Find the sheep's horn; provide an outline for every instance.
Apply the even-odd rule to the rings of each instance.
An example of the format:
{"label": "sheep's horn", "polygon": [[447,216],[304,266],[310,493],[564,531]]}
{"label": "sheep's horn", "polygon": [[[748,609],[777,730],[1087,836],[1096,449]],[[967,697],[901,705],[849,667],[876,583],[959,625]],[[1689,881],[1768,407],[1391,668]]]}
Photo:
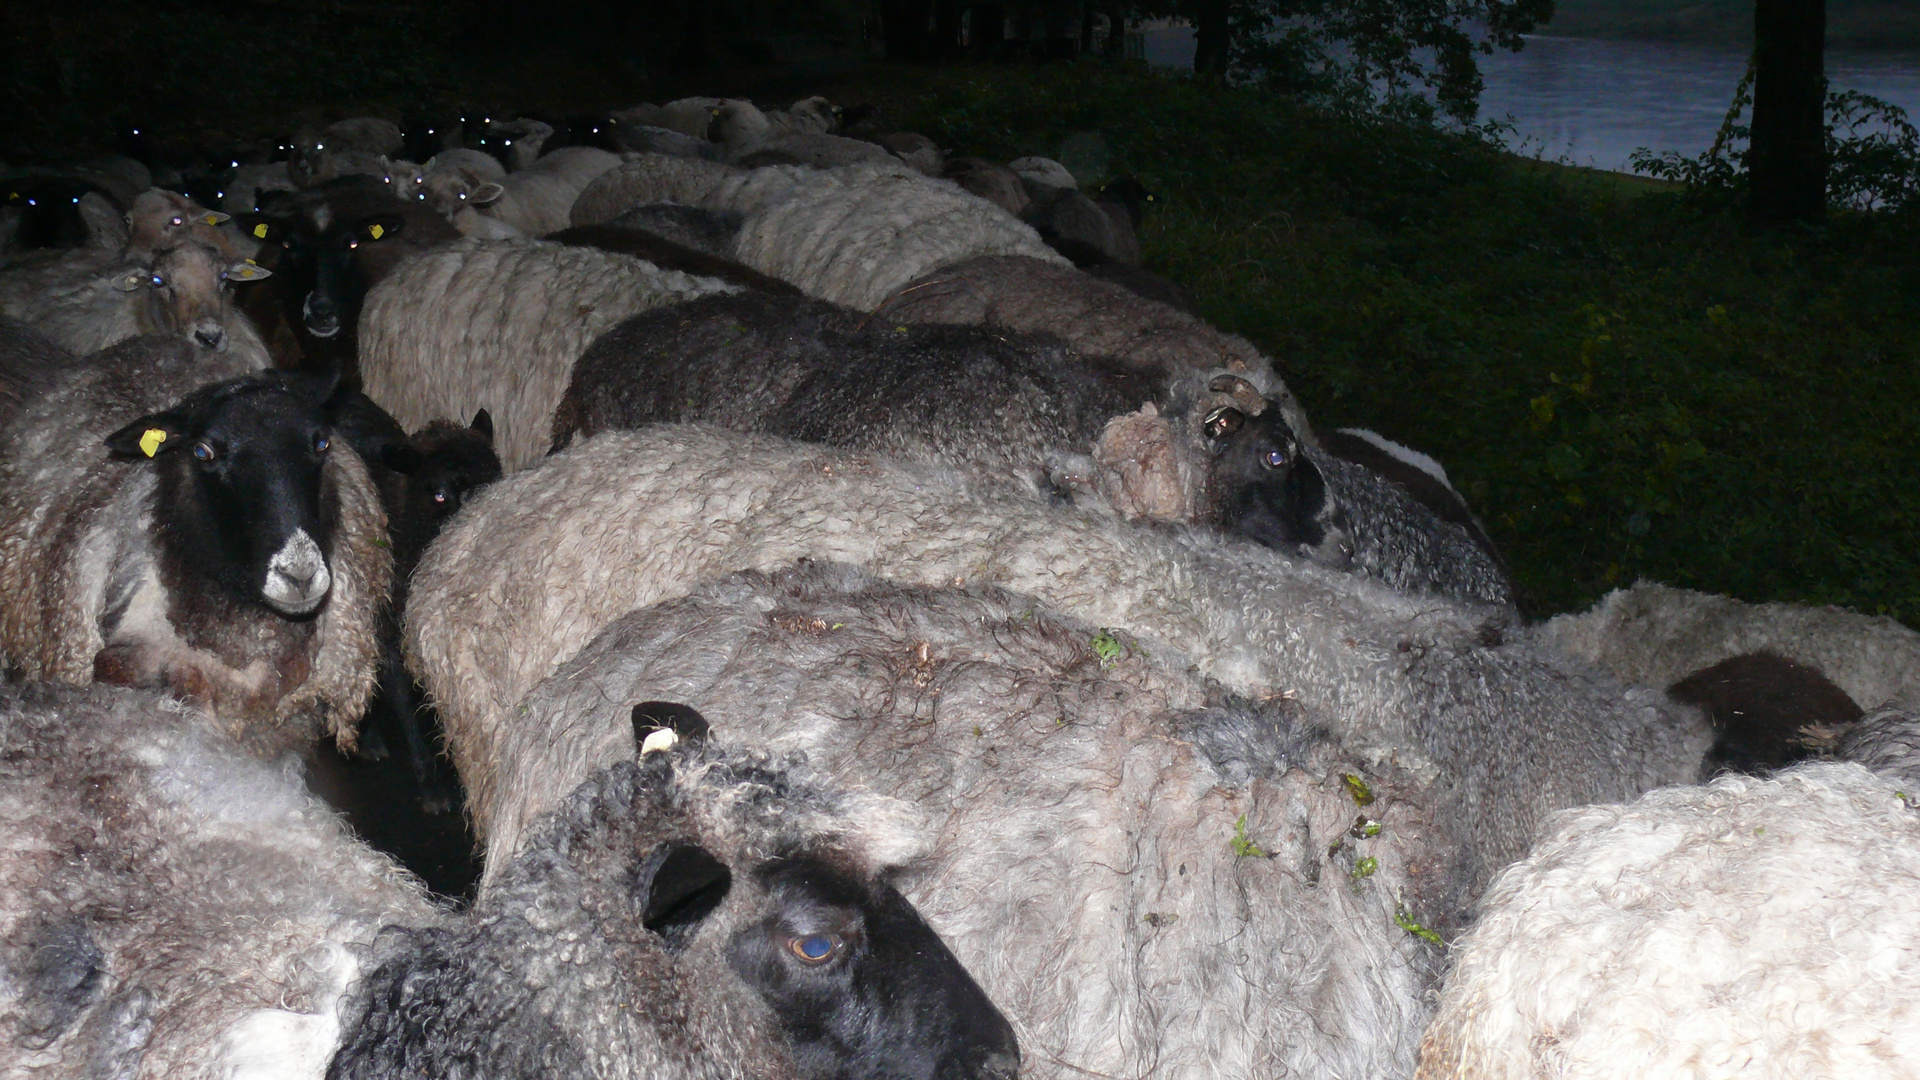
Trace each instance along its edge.
{"label": "sheep's horn", "polygon": [[1266,399],[1252,383],[1242,377],[1231,374],[1222,374],[1214,377],[1207,385],[1210,391],[1229,395],[1238,407],[1249,417],[1260,415],[1267,406]]}

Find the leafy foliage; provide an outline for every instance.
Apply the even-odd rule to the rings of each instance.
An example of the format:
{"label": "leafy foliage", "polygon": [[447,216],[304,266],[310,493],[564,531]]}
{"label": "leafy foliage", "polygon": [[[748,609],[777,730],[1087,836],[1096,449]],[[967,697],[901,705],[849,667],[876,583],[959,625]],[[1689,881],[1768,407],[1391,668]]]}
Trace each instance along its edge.
{"label": "leafy foliage", "polygon": [[1821,231],[1758,237],[1669,184],[1519,160],[1470,135],[1313,109],[1266,91],[1087,63],[1042,69],[928,72],[913,91],[893,87],[894,115],[960,154],[1057,154],[1068,136],[1104,138],[1114,173],[1132,173],[1163,198],[1142,232],[1150,267],[1186,287],[1209,322],[1248,336],[1275,359],[1318,426],[1366,426],[1436,455],[1489,526],[1535,615],[1581,608],[1639,576],[1759,600],[1837,603],[1920,622],[1920,565],[1910,554],[1920,503],[1911,478],[1920,438],[1909,418],[1920,398],[1920,241],[1916,214],[1838,212]]}

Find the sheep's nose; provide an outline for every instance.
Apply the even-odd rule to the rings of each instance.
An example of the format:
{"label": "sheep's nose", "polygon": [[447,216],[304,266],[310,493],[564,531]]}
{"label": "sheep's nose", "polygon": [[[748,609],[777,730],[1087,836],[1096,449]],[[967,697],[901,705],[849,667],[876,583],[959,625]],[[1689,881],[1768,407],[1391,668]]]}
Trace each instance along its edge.
{"label": "sheep's nose", "polygon": [[195,341],[208,350],[219,350],[223,345],[226,339],[226,332],[223,327],[215,326],[203,326],[196,329],[193,334]]}

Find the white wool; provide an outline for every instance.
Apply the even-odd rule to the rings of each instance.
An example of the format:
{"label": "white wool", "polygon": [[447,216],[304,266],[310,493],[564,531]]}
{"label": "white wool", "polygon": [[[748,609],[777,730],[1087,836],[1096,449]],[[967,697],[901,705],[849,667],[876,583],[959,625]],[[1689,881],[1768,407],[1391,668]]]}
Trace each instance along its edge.
{"label": "white wool", "polygon": [[1479,924],[1459,943],[1439,1013],[1423,1042],[1421,1078],[1639,1080],[1723,1077],[1920,1077],[1920,814],[1913,795],[1855,765],[1823,764],[1795,767],[1772,780],[1727,776],[1706,787],[1661,788],[1630,804],[1588,807],[1558,815],[1528,858],[1504,872],[1486,896]]}
{"label": "white wool", "polygon": [[1388,439],[1369,429],[1359,428],[1340,428],[1340,432],[1362,439],[1390,456],[1430,475],[1449,488],[1454,488],[1444,468],[1438,461],[1426,454]]}

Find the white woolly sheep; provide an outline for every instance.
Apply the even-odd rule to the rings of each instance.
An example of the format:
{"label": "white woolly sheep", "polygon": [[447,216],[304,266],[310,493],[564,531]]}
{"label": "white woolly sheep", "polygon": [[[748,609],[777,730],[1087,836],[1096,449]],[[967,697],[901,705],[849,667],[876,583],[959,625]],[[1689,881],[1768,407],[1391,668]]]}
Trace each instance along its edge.
{"label": "white woolly sheep", "polygon": [[1488,892],[1479,922],[1459,944],[1435,1020],[1422,1043],[1420,1077],[1486,1080],[1660,1080],[1709,1076],[1911,1076],[1920,1071],[1920,820],[1914,793],[1852,764],[1807,764],[1765,780],[1729,775],[1706,786],[1655,790],[1633,803],[1571,810],[1553,820],[1526,860],[1505,870]]}
{"label": "white woolly sheep", "polygon": [[1441,883],[1451,838],[1428,818],[1427,789],[1408,774],[1369,772],[1314,737],[1284,698],[1258,705],[1229,698],[1173,657],[1052,613],[1029,598],[991,588],[919,589],[878,581],[848,567],[814,563],[788,572],[738,574],[617,621],[526,698],[506,729],[452,751],[494,784],[475,792],[474,814],[495,865],[523,845],[529,821],[590,772],[634,755],[631,727],[656,698],[690,702],[710,722],[713,742],[801,753],[845,789],[908,799],[932,818],[933,855],[899,880],[1017,1026],[1029,1078],[1098,1075],[1172,1078],[1407,1074],[1424,1020],[1439,953],[1405,928],[1427,918],[1423,893]]}
{"label": "white woolly sheep", "polygon": [[122,256],[149,259],[159,250],[185,242],[197,243],[216,252],[230,263],[242,263],[259,254],[259,243],[228,223],[231,215],[202,207],[186,196],[157,188],[150,188],[135,198],[124,215],[128,235],[122,250]]}
{"label": "white woolly sheep", "polygon": [[1066,261],[1047,247],[1031,229],[996,206],[946,181],[924,176],[905,166],[856,165],[821,172],[796,185],[786,197],[753,210],[730,198],[725,181],[703,204],[714,208],[742,210],[746,215],[733,255],[749,266],[793,283],[810,295],[871,312],[917,277],[959,261],[986,256],[1021,256],[1066,265]]}
{"label": "white woolly sheep", "polygon": [[1920,794],[1920,707],[1911,701],[1895,700],[1865,716],[1841,737],[1835,751],[1837,757],[1861,764],[1902,785],[1910,793]]}
{"label": "white woolly sheep", "polygon": [[738,289],[735,285],[661,269],[639,260],[589,249],[528,241],[485,241],[466,239],[412,259],[368,294],[360,325],[360,369],[366,393],[409,430],[443,417],[467,422],[482,408],[494,418],[497,450],[508,473],[533,465],[549,448],[553,412],[565,390],[574,361],[600,333],[641,310]]}
{"label": "white woolly sheep", "polygon": [[594,178],[621,164],[617,155],[591,147],[564,147],[497,181],[485,183],[474,189],[465,204],[449,218],[464,235],[478,235],[488,219],[522,236],[537,238],[567,227],[575,200]]}
{"label": "white woolly sheep", "polygon": [[264,343],[245,314],[232,304],[228,282],[268,278],[270,271],[246,261],[234,261],[198,244],[186,242],[161,250],[149,262],[125,259],[117,252],[91,249],[37,252],[8,264],[0,274],[0,314],[26,323],[75,353],[91,353],[138,335],[153,334],[175,335],[209,352],[232,357],[251,368],[265,368],[270,363]]}
{"label": "white woolly sheep", "polygon": [[895,1077],[1013,1080],[1019,1063],[1010,1027],[885,875],[894,860],[915,854],[910,810],[879,799],[831,794],[801,769],[743,755],[674,750],[598,772],[560,801],[491,891],[460,917],[429,904],[417,883],[359,842],[303,788],[296,768],[253,760],[174,704],[131,692],[34,687],[0,690],[0,747],[10,764],[0,783],[0,1001],[6,1006],[0,1072],[47,1077],[198,1078],[610,1075],[686,1080],[883,1080]]}
{"label": "white woolly sheep", "polygon": [[348,748],[374,681],[377,617],[387,598],[391,561],[379,494],[360,459],[345,445],[328,448],[330,416],[344,401],[331,382],[276,371],[216,382],[245,369],[211,362],[176,340],[140,337],[78,363],[23,408],[0,438],[0,666],[34,679],[158,686],[207,706],[240,738],[269,748],[309,744],[324,730]]}
{"label": "white woolly sheep", "polygon": [[504,167],[493,157],[477,150],[458,148],[443,151],[428,160],[422,168],[419,196],[434,211],[450,219],[470,201],[473,191],[487,183],[500,181],[506,174]]}
{"label": "white woolly sheep", "polygon": [[722,179],[739,171],[720,162],[696,160],[656,153],[643,153],[599,175],[582,190],[570,212],[570,224],[582,226],[606,223],[637,206],[658,203],[672,203],[690,206],[700,204]]}
{"label": "white woolly sheep", "polygon": [[684,593],[700,580],[736,570],[776,568],[806,557],[848,562],[897,581],[928,584],[984,583],[1022,591],[1090,624],[1119,628],[1177,651],[1237,693],[1292,695],[1347,744],[1380,760],[1430,758],[1452,806],[1473,831],[1465,878],[1480,882],[1504,860],[1520,856],[1542,815],[1569,805],[1624,797],[1694,776],[1708,741],[1702,720],[1654,691],[1633,690],[1537,645],[1526,632],[1431,597],[1413,598],[1251,545],[1196,532],[1147,530],[1106,517],[1041,506],[1015,495],[965,489],[951,471],[695,427],[664,427],[603,435],[499,484],[468,505],[429,550],[414,578],[406,635],[409,662],[437,701],[449,731],[503,725],[526,692],[615,616]]}
{"label": "white woolly sheep", "polygon": [[1695,672],[1740,655],[1767,651],[1818,670],[1843,690],[1862,709],[1874,709],[1893,698],[1920,700],[1920,634],[1888,617],[1862,615],[1838,607],[1747,602],[1641,580],[1629,588],[1613,591],[1587,612],[1556,616],[1541,626],[1543,639],[1630,682],[1665,688]]}
{"label": "white woolly sheep", "polygon": [[1028,156],[1009,161],[1008,168],[1030,185],[1038,185],[1045,188],[1078,190],[1078,182],[1072,173],[1060,162],[1042,156]]}

